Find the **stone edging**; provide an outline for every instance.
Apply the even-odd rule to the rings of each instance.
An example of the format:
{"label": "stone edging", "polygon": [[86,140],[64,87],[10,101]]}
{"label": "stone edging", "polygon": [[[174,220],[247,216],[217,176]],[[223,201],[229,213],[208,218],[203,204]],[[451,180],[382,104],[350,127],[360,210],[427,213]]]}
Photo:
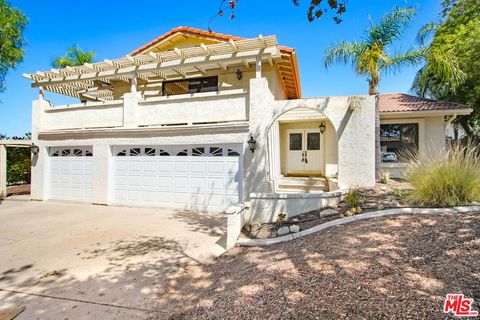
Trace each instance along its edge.
{"label": "stone edging", "polygon": [[453,213],[469,213],[480,212],[480,206],[458,206],[450,208],[407,208],[391,209],[369,212],[353,216],[343,218],[327,222],[302,231],[275,238],[259,239],[249,239],[241,238],[237,240],[236,244],[243,246],[265,246],[285,242],[312,234],[334,226],[341,225],[372,218],[396,215],[409,214],[430,214]]}

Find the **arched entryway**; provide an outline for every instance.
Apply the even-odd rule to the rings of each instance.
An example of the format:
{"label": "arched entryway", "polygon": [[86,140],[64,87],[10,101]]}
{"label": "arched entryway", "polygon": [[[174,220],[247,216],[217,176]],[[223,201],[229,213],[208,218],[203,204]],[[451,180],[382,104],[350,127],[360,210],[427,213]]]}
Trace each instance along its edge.
{"label": "arched entryway", "polygon": [[[285,111],[276,117],[268,128],[269,162],[269,169],[272,186],[275,191],[296,191],[313,192],[332,191],[327,179],[336,180],[338,173],[338,142],[336,130],[330,119],[317,109],[299,106]],[[289,180],[289,184],[284,183]]]}

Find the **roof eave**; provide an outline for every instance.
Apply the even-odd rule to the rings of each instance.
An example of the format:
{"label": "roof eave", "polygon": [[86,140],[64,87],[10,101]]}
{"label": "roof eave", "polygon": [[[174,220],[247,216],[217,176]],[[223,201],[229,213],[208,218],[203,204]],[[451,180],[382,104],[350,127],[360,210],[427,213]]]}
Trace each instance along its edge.
{"label": "roof eave", "polygon": [[380,114],[383,117],[394,118],[407,117],[412,118],[410,117],[427,116],[452,115],[468,115],[472,113],[474,109],[468,108],[463,108],[461,109],[455,109],[433,110],[409,111],[381,111]]}

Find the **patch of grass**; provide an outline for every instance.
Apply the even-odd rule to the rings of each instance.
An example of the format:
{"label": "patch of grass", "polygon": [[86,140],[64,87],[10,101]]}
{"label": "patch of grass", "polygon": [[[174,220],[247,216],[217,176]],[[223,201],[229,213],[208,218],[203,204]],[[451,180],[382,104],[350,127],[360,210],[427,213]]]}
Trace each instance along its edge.
{"label": "patch of grass", "polygon": [[448,152],[441,154],[429,154],[418,158],[407,172],[406,180],[412,185],[413,189],[407,197],[407,201],[417,205],[442,207],[469,204],[480,201],[480,158],[477,150],[471,143],[466,146],[459,145],[453,146]]}

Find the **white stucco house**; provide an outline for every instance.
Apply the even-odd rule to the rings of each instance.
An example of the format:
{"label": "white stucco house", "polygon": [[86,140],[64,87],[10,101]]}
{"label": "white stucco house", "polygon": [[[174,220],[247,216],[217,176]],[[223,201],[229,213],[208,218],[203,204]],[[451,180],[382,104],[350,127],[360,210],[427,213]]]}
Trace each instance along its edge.
{"label": "white stucco house", "polygon": [[[39,97],[32,104],[32,141],[40,150],[33,156],[31,198],[37,200],[64,200],[106,205],[153,206],[190,210],[224,211],[233,204],[249,201],[254,215],[264,221],[275,219],[277,212],[286,212],[291,215],[328,205],[332,201],[337,201],[341,190],[354,186],[369,187],[375,185],[375,106],[379,102],[381,115],[382,168],[400,177],[406,165],[401,156],[405,149],[423,151],[445,148],[445,126],[451,118],[472,112],[464,106],[421,99],[402,94],[302,98],[298,64],[295,50],[278,44],[275,36],[260,36],[248,39],[179,26],[121,58],[25,75],[39,91]],[[78,98],[79,104],[55,106],[44,96],[47,91]]]}

